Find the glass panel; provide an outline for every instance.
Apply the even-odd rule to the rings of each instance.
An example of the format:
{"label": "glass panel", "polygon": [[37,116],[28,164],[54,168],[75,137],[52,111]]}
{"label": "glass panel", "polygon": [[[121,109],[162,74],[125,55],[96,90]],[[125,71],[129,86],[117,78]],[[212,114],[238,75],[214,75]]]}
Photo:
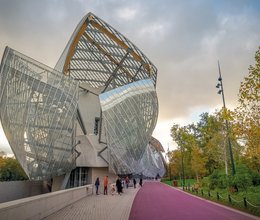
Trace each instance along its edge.
{"label": "glass panel", "polygon": [[[158,112],[158,104],[155,89],[152,80],[148,79],[145,80],[141,80],[109,91],[100,95],[100,100],[105,127],[109,153],[110,153],[109,166],[113,169],[115,173],[120,174],[141,173],[143,168],[141,168],[140,163],[150,139],[156,123]],[[148,85],[144,88],[144,83]]]}
{"label": "glass panel", "polygon": [[6,48],[2,61],[0,76],[0,114],[2,125],[10,145],[17,159],[25,171],[29,178],[34,180],[49,179],[54,176],[62,175],[75,167],[75,162],[76,156],[72,152],[72,148],[75,144],[76,113],[78,98],[78,84],[61,73],[54,70],[10,48]]}

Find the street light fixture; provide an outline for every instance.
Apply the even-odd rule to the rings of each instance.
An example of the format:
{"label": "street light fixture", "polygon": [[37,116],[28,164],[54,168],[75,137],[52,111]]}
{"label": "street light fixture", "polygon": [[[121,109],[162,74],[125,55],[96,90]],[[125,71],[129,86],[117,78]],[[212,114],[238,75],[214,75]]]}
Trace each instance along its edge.
{"label": "street light fixture", "polygon": [[[229,134],[229,124],[227,120],[225,118],[226,129],[228,141],[228,145],[229,149],[230,157],[232,172],[232,175],[235,175],[235,167],[234,162],[232,149],[231,142]],[[218,94],[222,94],[222,98],[223,102],[224,112],[226,109],[224,93],[224,89],[222,79],[220,67],[219,60],[218,62],[219,76],[218,80],[219,82],[216,86],[216,88],[219,88]]]}

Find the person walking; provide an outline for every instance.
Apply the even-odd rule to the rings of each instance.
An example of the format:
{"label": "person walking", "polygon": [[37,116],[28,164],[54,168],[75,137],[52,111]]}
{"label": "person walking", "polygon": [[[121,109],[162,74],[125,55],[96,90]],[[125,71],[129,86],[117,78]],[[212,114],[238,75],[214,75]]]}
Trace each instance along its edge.
{"label": "person walking", "polygon": [[116,181],[116,185],[118,194],[121,195],[122,191],[122,184],[119,176]]}
{"label": "person walking", "polygon": [[129,185],[129,177],[127,175],[125,179],[126,187],[127,189]]}
{"label": "person walking", "polygon": [[134,177],[133,182],[134,188],[136,188],[136,179]]}
{"label": "person walking", "polygon": [[96,195],[98,195],[98,191],[100,183],[99,181],[99,177],[98,176],[95,182],[96,191]]}
{"label": "person walking", "polygon": [[142,188],[142,178],[140,178],[139,184]]}
{"label": "person walking", "polygon": [[108,182],[108,176],[105,176],[104,179],[104,183],[103,181],[104,187],[104,195],[109,195],[107,194]]}

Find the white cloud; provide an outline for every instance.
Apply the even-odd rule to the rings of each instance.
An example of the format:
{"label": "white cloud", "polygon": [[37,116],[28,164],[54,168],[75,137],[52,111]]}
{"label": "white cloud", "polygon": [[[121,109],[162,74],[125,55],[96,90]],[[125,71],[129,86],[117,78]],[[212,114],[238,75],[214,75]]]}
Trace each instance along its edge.
{"label": "white cloud", "polygon": [[238,91],[240,83],[248,72],[249,65],[254,64],[254,54],[259,45],[260,27],[259,23],[260,17],[260,1],[248,1],[226,0],[212,1],[202,0],[194,1],[190,0],[186,1],[166,0],[162,3],[156,0],[132,1],[101,0],[53,1],[13,0],[11,1],[0,1],[0,30],[1,34],[0,47],[0,57],[3,53],[4,47],[7,45],[25,54],[50,66],[54,66],[74,29],[82,17],[90,11],[114,27],[136,45],[158,68],[157,92],[159,101],[159,119],[154,134],[167,150],[168,144],[174,147],[169,133],[173,122],[181,124],[188,124],[193,122],[201,112],[221,107],[222,101],[215,88],[218,76],[217,60],[220,60],[224,84],[227,107],[232,107],[236,105]]}
{"label": "white cloud", "polygon": [[126,20],[132,20],[136,17],[138,10],[134,8],[130,8],[127,7],[123,8],[119,8],[117,12],[119,18]]}

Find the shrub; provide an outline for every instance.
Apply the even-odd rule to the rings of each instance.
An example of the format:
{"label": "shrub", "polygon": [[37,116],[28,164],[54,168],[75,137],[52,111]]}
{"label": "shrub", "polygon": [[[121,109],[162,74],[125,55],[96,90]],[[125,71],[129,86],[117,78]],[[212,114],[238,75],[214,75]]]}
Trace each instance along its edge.
{"label": "shrub", "polygon": [[253,178],[251,173],[249,169],[246,165],[241,164],[239,165],[238,165],[236,169],[236,173],[235,175],[231,177],[231,181],[230,182],[231,186],[236,186],[237,188],[241,188],[246,191],[246,189],[252,185],[253,185]]}
{"label": "shrub", "polygon": [[228,185],[228,177],[225,173],[225,171],[221,170],[215,170],[209,177],[209,189],[215,190],[213,189],[218,188],[219,188],[223,189],[227,187]]}
{"label": "shrub", "polygon": [[254,186],[256,186],[260,185],[260,173],[253,172],[252,175],[252,182]]}

